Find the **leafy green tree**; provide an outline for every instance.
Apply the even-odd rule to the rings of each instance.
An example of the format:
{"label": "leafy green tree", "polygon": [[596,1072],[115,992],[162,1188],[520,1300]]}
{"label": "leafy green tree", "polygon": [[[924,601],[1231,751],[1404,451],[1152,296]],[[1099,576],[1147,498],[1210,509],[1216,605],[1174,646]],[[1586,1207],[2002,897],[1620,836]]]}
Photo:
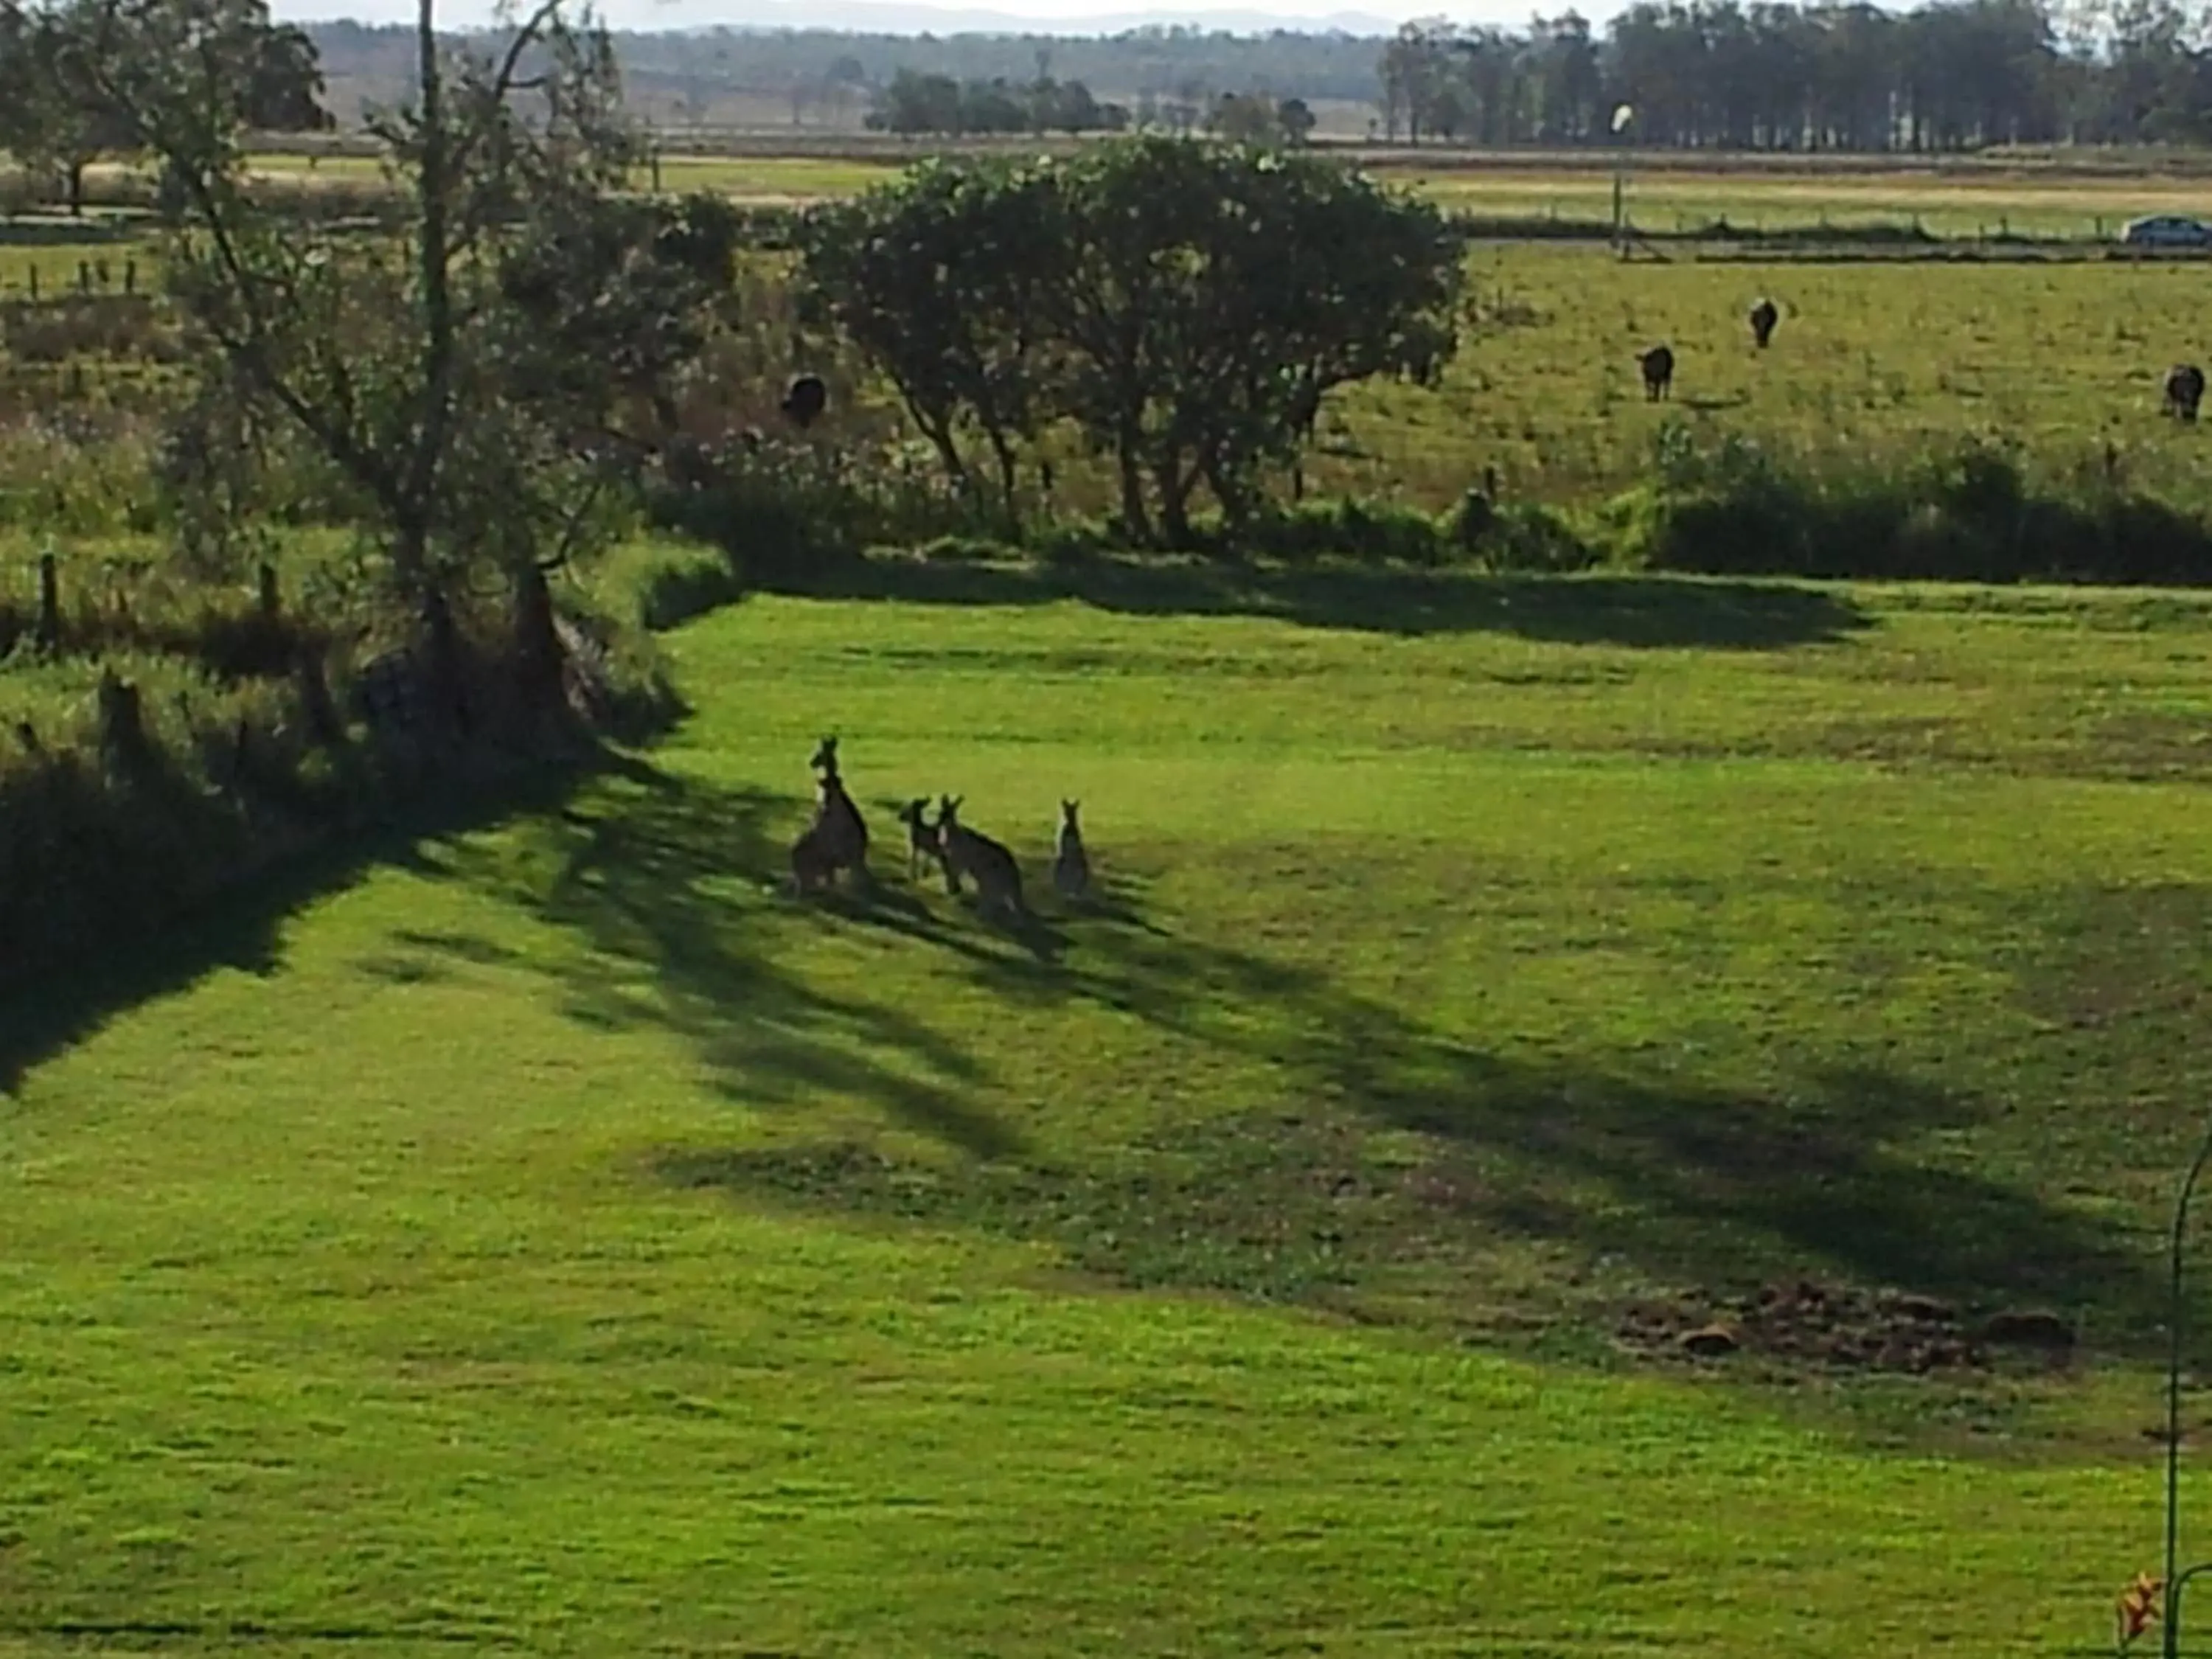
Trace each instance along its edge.
{"label": "leafy green tree", "polygon": [[[57,175],[70,212],[82,213],[85,171],[100,158],[142,154],[139,135],[128,114],[88,84],[76,67],[112,29],[114,9],[94,0],[66,0],[53,5],[26,5],[20,0],[0,3],[0,142],[30,171]],[[320,131],[332,124],[321,102],[324,86],[315,47],[304,30],[272,23],[264,3],[232,7],[220,30],[240,52],[232,114],[246,127],[273,132]]]}
{"label": "leafy green tree", "polygon": [[1265,468],[1296,460],[1323,397],[1335,386],[1381,374],[1431,378],[1453,352],[1462,249],[1439,211],[1319,158],[1155,136],[1103,142],[1068,158],[1016,167],[930,161],[891,185],[816,213],[805,240],[805,273],[823,311],[890,380],[954,480],[974,498],[981,493],[967,447],[980,437],[998,461],[998,501],[1013,513],[1020,448],[1060,420],[1118,465],[1123,519],[1133,537],[1189,545],[1193,495],[1202,483],[1233,523],[1257,507]]}
{"label": "leafy green tree", "polygon": [[949,76],[920,74],[902,68],[882,90],[869,124],[886,131],[907,135],[927,133],[957,134],[963,130],[961,84]]}
{"label": "leafy green tree", "polygon": [[995,460],[1000,506],[1010,519],[1018,516],[1019,452],[1044,417],[1050,359],[1044,319],[1061,270],[1054,174],[1048,167],[926,162],[890,185],[819,210],[810,219],[803,240],[807,291],[817,309],[864,351],[895,386],[916,427],[934,447],[951,480],[973,499],[983,489],[968,447],[979,437]]}
{"label": "leafy green tree", "polygon": [[1060,404],[1094,448],[1117,459],[1124,520],[1132,535],[1188,545],[1192,492],[1202,480],[1232,523],[1255,507],[1262,469],[1297,458],[1322,398],[1335,386],[1385,374],[1431,380],[1454,351],[1463,250],[1439,210],[1322,159],[1148,137],[1098,145],[1057,167],[1062,271],[1052,288],[1051,331],[1066,364],[1055,378]]}
{"label": "leafy green tree", "polygon": [[103,156],[128,153],[131,134],[105,111],[73,96],[58,70],[77,19],[64,12],[29,12],[13,5],[0,9],[0,142],[32,177],[57,182],[71,214],[82,213],[86,169]]}
{"label": "leafy green tree", "polygon": [[1224,94],[1217,100],[1206,122],[1209,131],[1229,143],[1265,145],[1280,143],[1284,132],[1273,100],[1261,94]]}
{"label": "leafy green tree", "polygon": [[682,367],[698,315],[729,289],[731,235],[707,209],[639,204],[622,194],[637,148],[619,112],[619,84],[606,36],[550,0],[515,23],[496,57],[452,50],[437,37],[430,0],[422,0],[416,31],[416,96],[372,124],[410,205],[404,235],[390,242],[361,244],[289,221],[246,188],[246,148],[271,35],[258,0],[82,0],[91,24],[64,65],[72,94],[112,113],[163,169],[170,204],[167,280],[208,354],[207,374],[297,434],[339,476],[365,526],[379,534],[392,584],[416,610],[450,708],[463,703],[456,600],[489,574],[511,584],[530,694],[551,695],[560,665],[544,576],[604,531],[609,485],[635,468],[652,436],[629,410]]}

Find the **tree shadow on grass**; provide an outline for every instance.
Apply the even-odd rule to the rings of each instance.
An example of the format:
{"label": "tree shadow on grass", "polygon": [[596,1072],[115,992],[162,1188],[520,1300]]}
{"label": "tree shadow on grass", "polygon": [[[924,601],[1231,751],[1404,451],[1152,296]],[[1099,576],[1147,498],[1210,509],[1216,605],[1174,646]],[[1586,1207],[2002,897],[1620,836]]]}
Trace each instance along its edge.
{"label": "tree shadow on grass", "polygon": [[1624,647],[1765,649],[1837,642],[1870,625],[1869,616],[1841,592],[1778,582],[1642,575],[1495,575],[1346,566],[1294,568],[1218,561],[1100,557],[1054,563],[955,562],[882,555],[831,566],[775,591],[818,598],[972,605],[1016,605],[1076,600],[1109,611],[1142,616],[1247,616],[1273,617],[1307,626],[1410,636],[1486,631],[1553,643]]}
{"label": "tree shadow on grass", "polygon": [[[489,891],[573,936],[580,949],[526,966],[550,976],[562,1012],[587,1028],[669,1034],[696,1054],[714,1090],[749,1107],[783,1112],[794,1133],[723,1150],[672,1150],[658,1164],[668,1182],[830,1211],[917,1219],[1057,1246],[1072,1263],[1121,1282],[1211,1289],[1493,1337],[1475,1304],[1516,1249],[1551,1262],[1532,1305],[1551,1325],[1595,1330],[1623,1294],[1650,1288],[1741,1291],[1804,1273],[1941,1297],[1972,1314],[2045,1304],[2077,1318],[2094,1347],[2138,1358],[2154,1355],[2165,1313],[2154,1252],[2126,1224],[1925,1154],[1931,1139],[1990,1116],[1989,1103],[1899,1072],[1843,1065],[1802,1073],[1773,1093],[1735,1092],[1655,1068],[1492,1053],[1315,967],[1174,931],[1147,914],[1142,872],[1129,872],[1102,906],[1072,909],[1049,924],[1066,948],[1040,953],[961,915],[939,895],[884,881],[872,894],[798,902],[778,892],[784,837],[805,818],[800,799],[720,787],[640,765],[495,840],[458,838],[422,850],[428,873]],[[927,953],[899,973],[902,995],[985,994],[1048,1043],[1055,1012],[1133,1018],[1206,1068],[1234,1070],[1239,1105],[1212,1115],[1175,1099],[1172,1068],[1152,1079],[1158,1126],[1133,1142],[1071,1156],[1039,1150],[994,1113],[1007,1088],[989,1064],[917,1013],[787,960],[809,930],[875,938],[896,952]],[[866,1131],[806,1121],[826,1096],[862,1103],[953,1154],[904,1161],[882,1153]],[[453,960],[485,960],[483,941],[419,928],[394,935],[396,945]]]}
{"label": "tree shadow on grass", "polygon": [[[702,1063],[716,1091],[749,1107],[803,1109],[828,1095],[857,1098],[975,1158],[998,1158],[1020,1152],[1019,1137],[973,1100],[990,1082],[979,1064],[920,1018],[882,1002],[826,988],[777,959],[784,927],[873,927],[985,960],[1001,946],[949,925],[893,887],[796,899],[781,890],[787,836],[804,822],[805,802],[761,790],[717,787],[637,763],[558,813],[521,823],[495,848],[456,841],[433,855],[434,873],[493,892],[523,912],[567,932],[585,947],[546,969],[568,1018],[606,1031],[657,1030],[681,1039]],[[399,943],[465,960],[483,946],[471,939],[416,935]]]}
{"label": "tree shadow on grass", "polygon": [[1130,1283],[1206,1288],[1454,1326],[1500,1267],[1502,1249],[1533,1248],[1565,1264],[1535,1311],[1586,1325],[1632,1289],[1741,1294],[1802,1275],[1940,1297],[1971,1316],[2039,1305],[2062,1310],[2099,1350],[2146,1359],[2158,1350],[2166,1308],[2154,1250],[2128,1226],[1924,1155],[1933,1133],[1968,1128],[1992,1113],[1989,1103],[1899,1073],[1848,1065],[1814,1071],[1772,1094],[1735,1093],[1666,1073],[1488,1053],[1343,985],[1323,971],[1166,932],[1123,902],[1123,917],[1073,918],[1066,957],[1045,963],[995,952],[945,964],[1015,1006],[1115,1009],[1192,1047],[1271,1068],[1278,1086],[1269,1103],[1210,1120],[1169,1111],[1155,1136],[1076,1164],[1019,1156],[950,1170],[902,1165],[855,1140],[672,1155],[663,1174],[679,1185],[726,1187],[757,1198],[968,1225],[1061,1248],[1074,1265]]}
{"label": "tree shadow on grass", "polygon": [[442,793],[389,811],[380,827],[288,858],[212,896],[204,908],[144,940],[106,950],[46,981],[34,980],[0,998],[0,1096],[17,1093],[29,1069],[95,1036],[110,1019],[155,999],[184,991],[212,973],[228,969],[267,978],[282,968],[282,932],[291,915],[325,896],[349,888],[380,866],[422,870],[424,844],[481,830],[512,813],[550,810],[576,785],[575,769],[549,766],[490,790]]}

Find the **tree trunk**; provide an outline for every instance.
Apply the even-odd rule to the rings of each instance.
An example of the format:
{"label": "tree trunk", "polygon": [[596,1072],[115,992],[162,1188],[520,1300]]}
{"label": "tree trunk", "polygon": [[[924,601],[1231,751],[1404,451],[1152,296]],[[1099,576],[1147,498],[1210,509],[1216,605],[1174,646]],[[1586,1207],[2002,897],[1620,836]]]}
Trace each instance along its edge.
{"label": "tree trunk", "polygon": [[110,670],[104,670],[97,688],[99,742],[102,757],[112,776],[134,779],[149,769],[153,750],[144,727],[142,696],[137,684],[121,679]]}
{"label": "tree trunk", "polygon": [[1139,454],[1140,435],[1133,425],[1125,425],[1117,444],[1121,501],[1121,514],[1125,532],[1137,544],[1149,544],[1155,539],[1146,505]]}
{"label": "tree trunk", "polygon": [[402,471],[399,495],[425,530],[447,447],[453,396],[455,322],[448,270],[453,252],[448,200],[451,138],[444,104],[440,49],[434,27],[434,0],[420,0],[416,28],[422,144],[417,179],[419,264],[424,343],[421,417],[413,451]]}
{"label": "tree trunk", "polygon": [[974,482],[969,470],[953,434],[949,420],[921,416],[909,401],[908,408],[919,427],[937,452],[948,477],[960,495],[971,501],[975,494]]}
{"label": "tree trunk", "polygon": [[1155,478],[1160,499],[1162,535],[1169,546],[1179,550],[1190,549],[1194,542],[1188,518],[1188,499],[1198,477],[1195,470],[1186,471],[1179,455],[1171,453],[1161,455],[1155,464]]}
{"label": "tree trunk", "polygon": [[322,747],[335,747],[344,740],[345,727],[329,687],[322,648],[314,643],[303,643],[300,647],[295,662],[295,674],[303,715],[311,739]]}
{"label": "tree trunk", "polygon": [[[1232,530],[1244,526],[1254,514],[1255,501],[1253,490],[1224,463],[1218,453],[1210,452],[1202,459],[1201,470],[1205,479],[1221,509],[1225,525]],[[1303,470],[1294,462],[1293,482],[1296,496],[1302,500],[1304,490]]]}
{"label": "tree trunk", "polygon": [[425,632],[427,670],[432,702],[438,720],[457,734],[465,736],[471,729],[471,722],[459,633],[447,594],[434,583],[422,588],[419,609]]}
{"label": "tree trunk", "polygon": [[564,707],[563,675],[564,657],[545,573],[533,562],[516,572],[513,618],[514,646],[516,654],[516,684],[526,717],[533,719]]}
{"label": "tree trunk", "polygon": [[39,648],[48,654],[57,652],[61,645],[63,628],[58,562],[55,555],[47,553],[41,556],[39,565],[40,593],[35,638]]}
{"label": "tree trunk", "polygon": [[1000,468],[1001,495],[1006,520],[1010,530],[1018,534],[1022,521],[1018,494],[1018,459],[1013,447],[1002,433],[994,428],[989,433],[989,440]]}

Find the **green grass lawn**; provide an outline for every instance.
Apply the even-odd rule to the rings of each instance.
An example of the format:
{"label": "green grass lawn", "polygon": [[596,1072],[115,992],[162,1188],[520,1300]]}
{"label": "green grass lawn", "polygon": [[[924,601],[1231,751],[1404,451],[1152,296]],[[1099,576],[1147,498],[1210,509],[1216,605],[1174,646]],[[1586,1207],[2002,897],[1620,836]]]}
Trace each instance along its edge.
{"label": "green grass lawn", "polygon": [[[1668,165],[1672,158],[1630,177],[1629,216],[1645,230],[1665,232],[1698,228],[1724,217],[1738,228],[1778,230],[1919,223],[1932,234],[1955,237],[2000,233],[2113,237],[2125,220],[2142,214],[2212,212],[2212,187],[2183,179],[2146,176],[2100,179],[2042,178],[2031,171],[1941,178],[1908,172],[1843,176],[1825,173],[1696,171]],[[1434,195],[1449,207],[1475,214],[1608,221],[1613,180],[1608,167],[1425,167],[1416,160],[1374,163],[1370,170],[1384,180]],[[897,176],[898,157],[755,155],[738,156],[671,156],[663,161],[664,188],[711,190],[754,202],[808,201],[850,194]],[[368,164],[324,160],[318,171],[352,177]],[[275,171],[304,167],[299,158],[270,158],[258,164]]]}
{"label": "green grass lawn", "polygon": [[[1698,228],[1723,216],[1739,228],[1778,230],[1919,223],[1933,234],[1958,237],[2008,232],[2075,237],[2116,234],[2126,219],[2147,213],[2212,213],[2212,184],[2151,169],[2090,178],[2035,167],[1955,167],[1940,174],[1921,168],[1709,165],[1671,153],[1630,158],[1629,216],[1644,229],[1664,232]],[[791,154],[773,154],[774,137],[763,137],[744,154],[665,156],[662,185],[669,190],[708,190],[758,202],[803,202],[847,195],[894,178],[908,160],[948,146],[922,141],[902,146],[878,137],[840,150],[835,141],[793,139]],[[1454,208],[1480,214],[1608,220],[1613,185],[1610,159],[1531,166],[1525,158],[1498,163],[1449,151],[1433,160],[1401,150],[1367,162],[1376,177],[1431,193]],[[270,154],[255,157],[255,171],[273,177],[362,185],[380,176],[371,157]],[[1034,140],[988,148],[1021,150]]]}
{"label": "green grass lawn", "polygon": [[[2201,273],[2177,267],[2090,264],[2034,266],[1620,262],[1595,249],[1521,245],[1477,248],[1469,281],[1480,310],[1437,393],[1382,384],[1346,389],[1324,405],[1321,453],[1308,471],[1322,487],[1446,506],[1494,465],[1509,495],[1583,501],[1648,474],[1662,428],[1676,422],[1711,439],[1734,432],[1771,455],[1820,461],[1850,458],[1893,470],[1968,437],[2013,449],[2062,488],[2076,473],[2101,485],[2109,441],[2121,481],[2188,504],[2204,500],[2202,434],[2160,417],[2161,380],[2171,363],[2198,358]],[[1637,355],[1664,340],[1677,357],[1671,398],[1646,403]],[[1745,315],[1761,295],[1772,296],[1784,313],[1771,349],[1755,351]],[[1103,503],[1104,483],[1085,485]]]}
{"label": "green grass lawn", "polygon": [[[1723,217],[1738,229],[1801,230],[1825,224],[1838,228],[1918,224],[1931,234],[1946,237],[2012,234],[2112,238],[2129,218],[2152,213],[2202,214],[2212,210],[2212,185],[2153,176],[2105,179],[2039,177],[2032,172],[1937,176],[1900,170],[1888,174],[1704,173],[1663,165],[1640,168],[1632,158],[1626,181],[1628,217],[1640,229],[1664,233],[1699,228]],[[1412,164],[1376,167],[1378,176],[1422,189],[1457,210],[1505,216],[1553,215],[1563,219],[1610,221],[1613,183],[1609,172],[1598,167],[1552,171],[1450,168],[1431,172]]]}
{"label": "green grass lawn", "polygon": [[[2203,1106],[2212,602],[2159,595],[1075,573],[887,578],[872,599],[753,600],[672,636],[697,714],[665,749],[500,825],[438,825],[290,881],[100,981],[56,986],[0,1017],[0,1652],[349,1650],[1085,1655],[2102,1651],[2114,1592],[2155,1557],[2159,1218]],[[2049,1306],[2081,1323],[2084,1352],[1913,1376],[1750,1350],[1714,1363],[1641,1356],[1613,1340],[1628,1304],[1692,1302],[1796,1278],[1945,1297],[1960,1314]],[[888,802],[943,790],[1022,854],[1040,919],[1011,936],[906,873]],[[774,890],[807,797],[806,753],[831,728],[877,833],[878,895],[800,905]],[[1079,913],[1051,895],[1044,868],[1058,798],[1081,797],[1106,898]]]}

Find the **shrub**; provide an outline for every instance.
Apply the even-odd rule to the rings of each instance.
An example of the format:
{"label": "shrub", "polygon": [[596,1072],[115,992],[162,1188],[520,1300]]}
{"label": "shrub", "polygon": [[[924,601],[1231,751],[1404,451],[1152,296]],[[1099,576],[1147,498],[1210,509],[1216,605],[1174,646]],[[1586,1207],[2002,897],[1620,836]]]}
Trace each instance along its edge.
{"label": "shrub", "polygon": [[585,580],[584,597],[597,612],[648,632],[663,631],[744,596],[744,586],[732,561],[714,546],[655,539],[627,544],[598,562]]}
{"label": "shrub", "polygon": [[[40,653],[27,632],[36,609],[11,586],[0,593],[0,625],[15,630],[0,686],[0,986],[18,982],[70,957],[140,938],[276,860],[359,826],[366,815],[424,787],[573,750],[544,749],[535,707],[521,696],[522,666],[507,602],[486,599],[462,614],[463,665],[475,717],[463,744],[386,744],[347,718],[347,669],[407,631],[379,590],[341,579],[302,589],[333,598],[268,614],[250,588],[192,581],[175,562],[125,557],[100,563],[75,558],[59,650]],[[682,712],[659,653],[634,623],[653,602],[653,582],[680,565],[641,558],[629,569],[562,587],[555,609],[572,690],[605,729],[640,737]],[[303,649],[325,665],[339,730],[322,730],[310,680],[297,671]],[[119,702],[103,684],[134,690],[137,720],[118,720]],[[693,554],[694,568],[720,562]]]}
{"label": "shrub", "polygon": [[1605,550],[1581,534],[1561,514],[1542,504],[1511,504],[1494,510],[1474,547],[1484,568],[1498,573],[1564,574],[1591,569],[1607,562]]}
{"label": "shrub", "polygon": [[819,443],[771,439],[695,447],[648,495],[647,514],[653,528],[684,534],[722,549],[741,584],[802,585],[878,544],[912,544],[966,526],[970,514],[930,471],[900,465],[861,450],[841,451]]}
{"label": "shrub", "polygon": [[1365,562],[1433,566],[1447,562],[1447,539],[1435,518],[1413,508],[1344,498],[1305,502],[1259,514],[1241,531],[1235,544],[1238,550],[1294,563],[1334,556]]}
{"label": "shrub", "polygon": [[1998,444],[1972,440],[1899,467],[1869,457],[1801,459],[1787,465],[1738,437],[1702,446],[1680,428],[1668,428],[1657,441],[1650,479],[1607,502],[1595,517],[1613,560],[1626,566],[1715,574],[1998,582],[2029,580],[2188,584],[2212,578],[2212,526],[2177,507],[2111,487],[2090,488],[2075,480],[2038,484],[2018,453]]}

